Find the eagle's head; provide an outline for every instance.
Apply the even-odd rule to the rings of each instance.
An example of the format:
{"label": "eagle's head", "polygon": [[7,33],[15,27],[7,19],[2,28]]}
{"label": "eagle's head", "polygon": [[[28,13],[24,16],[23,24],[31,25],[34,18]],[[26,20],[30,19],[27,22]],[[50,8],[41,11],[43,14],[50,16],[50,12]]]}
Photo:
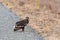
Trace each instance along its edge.
{"label": "eagle's head", "polygon": [[26,19],[29,19],[29,17],[26,17]]}

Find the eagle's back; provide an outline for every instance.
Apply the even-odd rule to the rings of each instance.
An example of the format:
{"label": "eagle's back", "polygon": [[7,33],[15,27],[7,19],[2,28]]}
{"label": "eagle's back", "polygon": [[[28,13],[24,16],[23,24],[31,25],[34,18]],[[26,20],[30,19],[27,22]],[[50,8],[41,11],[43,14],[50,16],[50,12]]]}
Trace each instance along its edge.
{"label": "eagle's back", "polygon": [[19,26],[25,26],[29,23],[28,19],[24,19],[26,20],[23,20],[16,22],[16,25]]}

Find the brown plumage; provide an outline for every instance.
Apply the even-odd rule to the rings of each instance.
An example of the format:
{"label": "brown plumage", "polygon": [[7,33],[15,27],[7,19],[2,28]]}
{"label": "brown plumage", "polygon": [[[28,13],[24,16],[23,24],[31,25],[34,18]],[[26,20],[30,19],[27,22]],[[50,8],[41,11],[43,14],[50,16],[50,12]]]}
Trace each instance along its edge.
{"label": "brown plumage", "polygon": [[22,29],[23,32],[25,27],[29,22],[29,17],[26,17],[26,19],[16,22],[16,24],[14,30],[15,31],[20,30],[18,29]]}

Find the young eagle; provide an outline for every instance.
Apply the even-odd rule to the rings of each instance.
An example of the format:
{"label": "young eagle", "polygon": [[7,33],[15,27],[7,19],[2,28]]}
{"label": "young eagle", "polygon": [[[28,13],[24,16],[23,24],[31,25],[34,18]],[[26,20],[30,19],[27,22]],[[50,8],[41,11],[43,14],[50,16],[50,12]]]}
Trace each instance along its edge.
{"label": "young eagle", "polygon": [[16,31],[20,29],[22,29],[23,32],[25,27],[29,22],[29,17],[26,17],[26,19],[19,21],[16,22],[15,26],[14,31]]}

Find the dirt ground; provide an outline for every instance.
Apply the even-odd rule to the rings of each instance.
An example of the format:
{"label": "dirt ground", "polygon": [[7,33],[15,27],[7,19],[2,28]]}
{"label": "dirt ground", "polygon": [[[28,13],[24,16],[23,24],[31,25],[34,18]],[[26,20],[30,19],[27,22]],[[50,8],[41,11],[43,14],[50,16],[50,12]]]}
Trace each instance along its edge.
{"label": "dirt ground", "polygon": [[[7,8],[11,10],[19,16],[21,16],[21,18],[26,18],[24,17],[29,16],[30,17],[30,21],[29,25],[31,25],[31,28],[35,29],[38,33],[38,34],[42,35],[45,39],[46,40],[59,40],[60,38],[59,34],[60,36],[60,0],[39,0],[39,4],[36,0],[1,0],[1,1]],[[37,2],[39,5],[39,6],[36,4]]]}

